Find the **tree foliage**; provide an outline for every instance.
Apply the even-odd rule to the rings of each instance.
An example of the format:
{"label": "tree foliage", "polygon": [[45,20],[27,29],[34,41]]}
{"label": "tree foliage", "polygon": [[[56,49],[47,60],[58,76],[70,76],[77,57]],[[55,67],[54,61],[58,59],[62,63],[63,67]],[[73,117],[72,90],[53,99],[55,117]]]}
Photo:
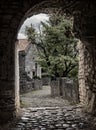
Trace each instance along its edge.
{"label": "tree foliage", "polygon": [[72,20],[65,19],[64,17],[60,16],[51,16],[48,23],[45,23],[41,22],[42,29],[39,29],[39,32],[36,32],[32,25],[31,26],[26,28],[26,33],[28,37],[28,40],[37,46],[38,52],[38,63],[42,66],[43,70],[47,72],[51,77],[71,77],[75,76],[76,78],[78,68],[78,64],[77,51],[76,47],[77,45],[77,41],[72,31]]}

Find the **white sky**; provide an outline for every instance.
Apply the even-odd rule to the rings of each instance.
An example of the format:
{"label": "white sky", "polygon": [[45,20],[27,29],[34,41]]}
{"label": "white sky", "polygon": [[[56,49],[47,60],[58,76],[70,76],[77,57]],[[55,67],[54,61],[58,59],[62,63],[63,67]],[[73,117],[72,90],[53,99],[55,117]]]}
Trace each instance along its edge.
{"label": "white sky", "polygon": [[16,38],[21,39],[26,39],[25,32],[25,30],[26,26],[30,26],[31,23],[35,28],[37,30],[38,30],[38,26],[39,26],[41,21],[45,22],[49,20],[49,16],[46,14],[41,14],[43,13],[36,15],[34,15],[26,20],[21,27],[20,32],[19,30],[18,37]]}

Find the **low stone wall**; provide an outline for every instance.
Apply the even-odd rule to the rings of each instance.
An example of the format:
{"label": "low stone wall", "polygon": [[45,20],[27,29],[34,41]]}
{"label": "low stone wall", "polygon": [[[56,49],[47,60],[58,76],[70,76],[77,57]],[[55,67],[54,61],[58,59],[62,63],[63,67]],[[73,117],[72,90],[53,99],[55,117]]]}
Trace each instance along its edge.
{"label": "low stone wall", "polygon": [[50,85],[50,77],[43,77],[42,80],[42,85]]}
{"label": "low stone wall", "polygon": [[29,82],[28,81],[20,83],[20,94],[26,93],[33,90],[33,86],[32,82]]}
{"label": "low stone wall", "polygon": [[79,97],[78,99],[79,95],[79,91],[78,88],[79,90],[78,83],[77,81],[70,80],[72,79],[64,78],[59,78],[61,79],[52,80],[50,84],[51,88],[51,96],[61,96],[65,99],[72,102],[78,102],[79,101]]}
{"label": "low stone wall", "polygon": [[34,90],[42,89],[42,80],[36,79],[33,81],[34,85]]}
{"label": "low stone wall", "polygon": [[76,81],[65,78],[63,78],[62,81],[62,94],[63,98],[73,102],[78,102],[79,101],[79,97],[78,99],[79,95],[79,91],[78,82]]}
{"label": "low stone wall", "polygon": [[42,80],[35,79],[31,81],[24,81],[21,83],[20,84],[20,94],[26,93],[31,91],[34,90],[42,89]]}
{"label": "low stone wall", "polygon": [[50,82],[51,90],[51,96],[53,97],[57,96],[61,96],[60,95],[59,82],[59,81],[60,80],[53,80]]}

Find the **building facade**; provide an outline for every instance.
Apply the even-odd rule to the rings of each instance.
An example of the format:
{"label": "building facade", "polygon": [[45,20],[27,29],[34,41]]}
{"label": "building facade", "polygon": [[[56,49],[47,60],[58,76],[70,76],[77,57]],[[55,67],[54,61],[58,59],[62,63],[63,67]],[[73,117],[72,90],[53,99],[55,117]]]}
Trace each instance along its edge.
{"label": "building facade", "polygon": [[27,39],[22,39],[18,40],[18,45],[19,59],[19,63],[20,73],[21,77],[23,72],[23,75],[25,72],[27,76],[31,79],[35,78],[33,77],[37,77],[41,78],[41,68],[39,64],[37,63],[38,53],[35,45],[31,43],[29,43]]}

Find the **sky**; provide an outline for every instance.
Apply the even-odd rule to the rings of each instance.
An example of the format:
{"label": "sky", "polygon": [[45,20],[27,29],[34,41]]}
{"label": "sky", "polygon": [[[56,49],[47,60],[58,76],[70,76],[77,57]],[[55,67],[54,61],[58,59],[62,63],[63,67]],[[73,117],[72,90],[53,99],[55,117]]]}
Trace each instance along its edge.
{"label": "sky", "polygon": [[48,21],[49,20],[49,16],[47,14],[43,14],[41,13],[37,15],[34,15],[26,20],[25,21],[21,27],[19,32],[18,35],[17,39],[26,39],[27,37],[25,35],[25,30],[26,26],[30,27],[31,23],[32,24],[34,28],[38,31],[38,26],[39,26],[41,21],[44,22]]}

